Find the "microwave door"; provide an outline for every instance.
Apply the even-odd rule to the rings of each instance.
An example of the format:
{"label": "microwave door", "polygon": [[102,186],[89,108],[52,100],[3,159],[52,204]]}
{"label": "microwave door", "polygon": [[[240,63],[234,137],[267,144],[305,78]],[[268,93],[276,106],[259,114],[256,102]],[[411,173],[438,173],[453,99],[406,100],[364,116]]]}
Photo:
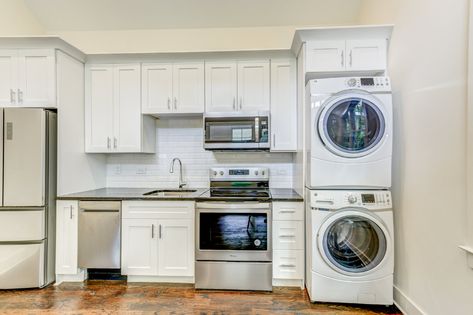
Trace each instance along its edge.
{"label": "microwave door", "polygon": [[242,120],[237,121],[206,121],[206,143],[243,143],[247,142],[252,143],[256,142],[255,126],[254,122]]}

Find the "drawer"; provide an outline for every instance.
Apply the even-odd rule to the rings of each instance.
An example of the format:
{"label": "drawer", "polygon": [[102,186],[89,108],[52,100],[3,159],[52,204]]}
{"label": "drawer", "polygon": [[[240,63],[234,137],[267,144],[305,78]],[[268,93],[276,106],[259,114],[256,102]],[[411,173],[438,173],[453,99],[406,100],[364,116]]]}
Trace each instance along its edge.
{"label": "drawer", "polygon": [[304,221],[273,221],[273,249],[278,250],[304,250]]}
{"label": "drawer", "polygon": [[187,219],[194,219],[195,203],[192,201],[122,201],[122,218],[131,218],[144,219],[148,218],[167,219],[178,219],[182,218]]}
{"label": "drawer", "polygon": [[273,202],[273,220],[278,221],[278,220],[285,221],[304,221],[304,202]]}
{"label": "drawer", "polygon": [[0,240],[4,242],[23,241],[35,241],[45,239],[45,210],[29,211],[11,210],[13,211],[0,211]]}
{"label": "drawer", "polygon": [[304,250],[273,250],[273,279],[303,279],[304,273]]}

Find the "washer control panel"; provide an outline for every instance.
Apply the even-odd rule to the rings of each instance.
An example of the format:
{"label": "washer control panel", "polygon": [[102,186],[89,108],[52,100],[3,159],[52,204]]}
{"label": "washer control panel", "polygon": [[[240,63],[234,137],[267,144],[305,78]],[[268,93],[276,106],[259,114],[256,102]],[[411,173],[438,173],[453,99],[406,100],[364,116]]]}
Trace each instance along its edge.
{"label": "washer control panel", "polygon": [[386,190],[366,191],[350,191],[342,190],[338,191],[318,190],[312,190],[310,193],[310,204],[313,209],[335,210],[348,207],[357,207],[364,208],[372,210],[392,209],[392,201],[391,192]]}
{"label": "washer control panel", "polygon": [[352,78],[348,78],[346,81],[346,86],[349,88],[357,88],[364,89],[381,88],[390,87],[390,81],[388,77],[354,77]]}

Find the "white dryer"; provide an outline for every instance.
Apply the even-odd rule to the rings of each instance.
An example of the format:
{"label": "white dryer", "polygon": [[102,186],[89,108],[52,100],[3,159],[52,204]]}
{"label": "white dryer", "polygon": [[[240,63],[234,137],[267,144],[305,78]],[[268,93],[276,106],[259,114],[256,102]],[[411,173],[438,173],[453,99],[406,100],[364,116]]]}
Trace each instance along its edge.
{"label": "white dryer", "polygon": [[306,190],[306,195],[307,199],[306,218],[307,241],[306,270],[307,289],[312,302],[354,303],[366,304],[393,305],[394,240],[393,219],[391,196],[389,191],[344,191]]}
{"label": "white dryer", "polygon": [[308,129],[308,158],[307,187],[314,189],[382,189],[391,187],[392,135],[393,131],[392,102],[392,95],[389,77],[354,78],[343,78],[319,79],[309,81],[306,88],[307,94],[307,104],[310,104],[310,119],[307,123]]}

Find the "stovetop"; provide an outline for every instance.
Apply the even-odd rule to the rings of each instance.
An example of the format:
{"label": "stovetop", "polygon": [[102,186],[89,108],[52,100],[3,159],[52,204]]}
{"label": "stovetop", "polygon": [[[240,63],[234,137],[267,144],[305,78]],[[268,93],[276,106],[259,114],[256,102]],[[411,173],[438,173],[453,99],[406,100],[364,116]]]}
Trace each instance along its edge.
{"label": "stovetop", "polygon": [[216,201],[268,201],[271,199],[271,195],[269,189],[246,189],[224,188],[211,188],[200,196],[197,198],[201,200]]}

